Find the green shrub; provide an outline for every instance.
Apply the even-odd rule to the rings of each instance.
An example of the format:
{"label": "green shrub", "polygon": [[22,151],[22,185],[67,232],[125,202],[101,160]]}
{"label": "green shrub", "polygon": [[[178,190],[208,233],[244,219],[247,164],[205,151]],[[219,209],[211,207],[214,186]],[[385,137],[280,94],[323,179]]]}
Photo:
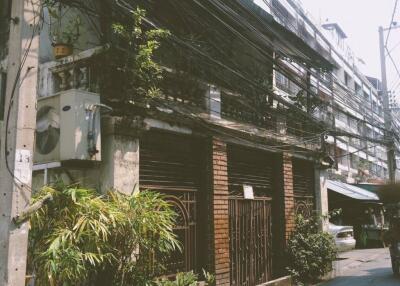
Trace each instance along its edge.
{"label": "green shrub", "polygon": [[[196,286],[199,279],[199,276],[192,271],[188,272],[178,273],[173,281],[164,278],[157,281],[156,280],[156,285],[159,286]],[[209,285],[214,285],[215,279],[214,275],[211,274],[207,272],[203,269],[204,282],[206,282],[208,286]]]}
{"label": "green shrub", "polygon": [[322,276],[328,273],[332,268],[332,262],[336,259],[337,251],[333,237],[328,233],[319,231],[320,218],[315,216],[305,218],[301,215],[296,217],[296,227],[289,239],[287,247],[288,260],[289,264],[288,270],[295,280],[301,283],[315,282]]}
{"label": "green shrub", "polygon": [[153,280],[163,271],[162,263],[164,258],[172,251],[179,247],[173,231],[175,220],[175,214],[161,195],[153,192],[145,191],[128,197],[115,191],[102,196],[92,190],[76,187],[57,186],[53,188],[45,187],[33,197],[33,203],[51,193],[52,199],[30,217],[31,230],[29,236],[29,269],[35,273],[36,284],[41,286],[54,285],[151,285]]}
{"label": "green shrub", "polygon": [[165,278],[158,281],[156,283],[157,286],[195,286],[197,285],[198,275],[191,271],[191,272],[182,273],[178,273],[176,276],[174,281],[171,281]]}

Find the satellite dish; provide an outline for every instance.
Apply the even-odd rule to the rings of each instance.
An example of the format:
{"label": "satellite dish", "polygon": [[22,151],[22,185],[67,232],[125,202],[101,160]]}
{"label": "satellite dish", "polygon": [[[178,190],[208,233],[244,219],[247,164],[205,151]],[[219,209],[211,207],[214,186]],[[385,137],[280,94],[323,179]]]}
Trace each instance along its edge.
{"label": "satellite dish", "polygon": [[37,114],[36,127],[36,148],[39,153],[44,155],[48,154],[55,149],[59,141],[60,137],[60,118],[58,112],[53,107],[49,106],[44,106],[39,109]]}

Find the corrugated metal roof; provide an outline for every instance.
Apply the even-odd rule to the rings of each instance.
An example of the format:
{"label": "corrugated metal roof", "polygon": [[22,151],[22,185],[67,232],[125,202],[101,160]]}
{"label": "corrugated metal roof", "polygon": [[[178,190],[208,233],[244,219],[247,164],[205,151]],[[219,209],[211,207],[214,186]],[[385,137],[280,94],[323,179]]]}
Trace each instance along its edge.
{"label": "corrugated metal roof", "polygon": [[379,197],[374,193],[358,187],[356,186],[350,185],[339,181],[327,180],[327,187],[328,189],[354,199],[361,200],[378,201]]}

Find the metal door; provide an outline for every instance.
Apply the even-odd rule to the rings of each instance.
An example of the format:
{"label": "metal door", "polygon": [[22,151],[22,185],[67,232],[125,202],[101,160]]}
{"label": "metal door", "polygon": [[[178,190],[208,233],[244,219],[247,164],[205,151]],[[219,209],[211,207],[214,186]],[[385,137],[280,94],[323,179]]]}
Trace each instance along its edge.
{"label": "metal door", "polygon": [[177,220],[174,231],[182,246],[182,251],[178,250],[172,254],[166,265],[166,273],[172,275],[178,272],[196,270],[197,266],[197,233],[198,221],[197,216],[198,196],[200,181],[200,145],[192,138],[184,136],[162,132],[150,132],[141,138],[140,145],[140,167],[139,169],[141,189],[146,189],[158,191],[164,194],[177,214]]}
{"label": "metal door", "polygon": [[230,198],[229,203],[230,249],[230,261],[231,285],[244,286],[254,286],[269,281],[272,275],[272,262],[271,243],[272,239],[271,230],[271,200],[267,198],[258,198],[254,200],[246,200],[242,198]]}
{"label": "metal door", "polygon": [[[273,157],[267,153],[249,149],[232,146],[228,146],[228,180],[230,197],[229,202],[230,251],[230,263],[231,285],[236,286],[254,286],[269,281],[272,276],[272,223],[271,212],[273,181]],[[244,199],[243,194],[243,185],[249,185],[253,187],[255,199],[250,200]]]}
{"label": "metal door", "polygon": [[293,188],[294,194],[295,210],[296,214],[300,214],[306,217],[311,215],[315,207],[314,206],[315,193],[314,168],[313,163],[309,161],[297,159],[293,159]]}

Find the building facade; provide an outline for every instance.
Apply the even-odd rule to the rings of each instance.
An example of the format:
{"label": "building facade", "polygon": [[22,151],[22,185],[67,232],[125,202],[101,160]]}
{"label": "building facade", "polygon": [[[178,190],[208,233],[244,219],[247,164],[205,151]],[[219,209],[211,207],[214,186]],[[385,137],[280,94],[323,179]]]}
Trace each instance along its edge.
{"label": "building facade", "polygon": [[[324,30],[316,27],[297,3],[290,0],[252,1],[248,0],[226,1],[185,2],[168,0],[159,7],[148,1],[132,1],[131,6],[139,5],[147,11],[147,24],[169,30],[172,35],[159,52],[158,58],[165,71],[161,97],[145,99],[126,94],[118,87],[119,79],[106,74],[104,58],[109,52],[109,41],[104,24],[108,16],[129,17],[129,8],[111,4],[98,5],[89,1],[84,10],[72,5],[65,14],[67,20],[79,15],[82,19],[81,33],[74,44],[74,54],[58,59],[53,58],[50,35],[51,16],[44,10],[45,23],[40,37],[37,129],[34,174],[34,189],[61,179],[68,183],[78,183],[106,192],[111,188],[130,195],[135,188],[155,190],[164,194],[179,215],[175,231],[183,247],[182,253],[176,253],[168,266],[170,273],[205,269],[216,274],[217,285],[257,285],[283,275],[285,271],[284,248],[294,226],[296,214],[325,213],[327,208],[326,178],[338,178],[347,182],[355,182],[387,177],[386,148],[383,143],[383,110],[380,96],[371,82],[360,73],[343,43],[345,35],[337,24],[326,25]],[[7,57],[4,51],[1,61],[2,78],[6,77]],[[6,114],[7,102],[3,103],[0,97],[0,116]],[[325,34],[331,34],[337,40],[329,40]],[[8,130],[3,121],[2,134]],[[114,85],[111,89],[106,86],[111,80]]]}
{"label": "building facade", "polygon": [[[337,136],[328,136],[327,142],[331,155],[336,158],[336,166],[329,172],[331,178],[350,183],[356,183],[380,180],[385,181],[388,177],[387,154],[387,147],[385,143],[384,115],[383,100],[379,93],[380,87],[380,81],[363,75],[358,67],[360,65],[359,60],[346,43],[346,34],[337,23],[325,23],[320,26],[316,24],[310,16],[298,1],[286,0],[288,1],[254,1],[275,16],[276,20],[296,34],[312,47],[328,56],[334,62],[335,67],[331,73],[323,76],[326,81],[311,80],[312,87],[318,90],[321,95],[332,103],[328,109],[318,114],[322,119],[329,121],[333,130],[338,130]],[[340,132],[347,133],[348,136],[338,136]],[[278,73],[279,82],[282,78]],[[297,90],[291,90],[292,95]],[[287,80],[283,85],[288,86]]]}

